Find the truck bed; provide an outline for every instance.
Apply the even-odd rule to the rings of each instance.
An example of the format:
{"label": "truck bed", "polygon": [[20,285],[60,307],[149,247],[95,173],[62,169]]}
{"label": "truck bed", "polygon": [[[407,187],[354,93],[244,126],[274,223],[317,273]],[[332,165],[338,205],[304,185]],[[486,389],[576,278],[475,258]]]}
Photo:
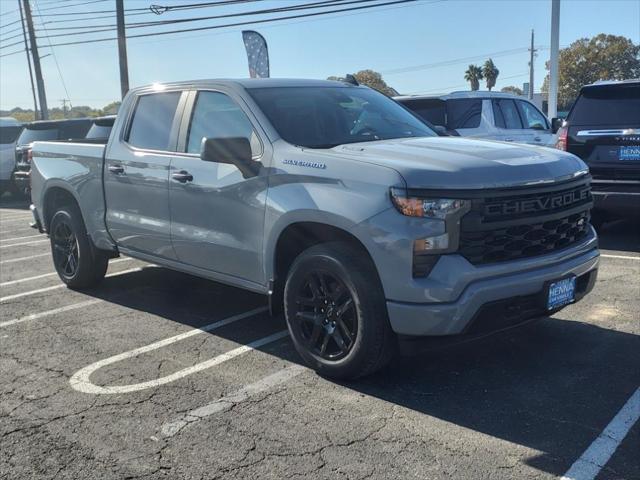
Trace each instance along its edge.
{"label": "truck bed", "polygon": [[96,246],[107,249],[112,249],[113,245],[107,233],[104,220],[105,206],[102,181],[104,156],[106,145],[102,144],[71,142],[34,142],[32,151],[33,155],[31,174],[31,194],[33,204],[37,210],[41,223],[46,231],[48,224],[48,212],[44,209],[45,201],[43,192],[52,193],[51,187],[62,187],[68,192],[72,192],[81,208],[87,231],[91,234]]}

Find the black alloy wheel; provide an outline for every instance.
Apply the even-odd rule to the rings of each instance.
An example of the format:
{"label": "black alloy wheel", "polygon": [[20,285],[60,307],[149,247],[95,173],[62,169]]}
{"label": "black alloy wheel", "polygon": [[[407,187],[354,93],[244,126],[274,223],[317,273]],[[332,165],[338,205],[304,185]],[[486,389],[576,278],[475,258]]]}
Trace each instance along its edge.
{"label": "black alloy wheel", "polygon": [[331,361],[338,360],[347,356],[355,343],[358,330],[358,317],[352,295],[342,281],[328,272],[318,271],[312,271],[307,274],[297,293],[295,304],[294,320],[297,324],[301,337],[309,350],[319,357]]}
{"label": "black alloy wheel", "polygon": [[77,273],[79,262],[79,252],[78,241],[69,222],[64,220],[56,223],[55,230],[52,234],[53,254],[55,264],[59,273],[69,279],[74,277]]}

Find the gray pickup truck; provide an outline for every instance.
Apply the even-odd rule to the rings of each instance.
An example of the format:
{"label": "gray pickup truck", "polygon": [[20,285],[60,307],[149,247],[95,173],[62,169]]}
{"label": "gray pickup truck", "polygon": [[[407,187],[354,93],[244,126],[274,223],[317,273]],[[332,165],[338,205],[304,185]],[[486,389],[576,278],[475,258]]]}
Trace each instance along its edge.
{"label": "gray pickup truck", "polygon": [[255,79],[202,81],[156,85],[132,90],[125,98],[107,145],[36,142],[33,147],[32,208],[36,227],[49,234],[55,266],[62,280],[72,288],[92,287],[104,276],[109,258],[122,254],[267,295],[273,312],[282,307],[293,342],[306,363],[326,376],[351,379],[374,371],[388,362],[400,341],[416,337],[482,333],[505,328],[523,320],[552,313],[586,295],[595,283],[599,258],[596,234],[589,222],[591,205],[590,178],[586,165],[575,156],[559,150],[440,136],[402,106],[369,88],[331,81]]}

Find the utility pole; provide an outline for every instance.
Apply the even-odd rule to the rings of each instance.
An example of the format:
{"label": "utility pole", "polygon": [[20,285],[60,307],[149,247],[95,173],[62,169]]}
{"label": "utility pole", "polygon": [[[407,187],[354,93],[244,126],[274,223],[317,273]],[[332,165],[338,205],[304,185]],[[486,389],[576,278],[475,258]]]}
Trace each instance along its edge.
{"label": "utility pole", "polygon": [[123,100],[129,89],[128,66],[126,42],[125,23],[123,0],[116,0],[117,31],[118,41],[119,63],[120,72],[121,94]]}
{"label": "utility pole", "polygon": [[29,50],[28,46],[27,37],[24,21],[23,11],[22,7],[21,0],[18,0],[22,31],[25,48],[25,52],[28,65],[29,75],[34,105],[34,120],[38,120],[38,107],[35,90],[33,75]]}
{"label": "utility pole", "polygon": [[552,0],[551,32],[550,53],[550,75],[548,105],[548,114],[549,118],[557,117],[557,103],[559,76],[558,74],[559,68],[559,34],[560,12],[560,0]]}
{"label": "utility pole", "polygon": [[40,64],[40,60],[33,23],[29,0],[23,0],[24,11],[28,30],[31,49],[31,55],[33,60],[40,107],[40,116],[42,120],[48,119],[48,111],[45,88]]}
{"label": "utility pole", "polygon": [[537,51],[534,47],[534,31],[532,28],[531,35],[531,45],[529,50],[530,52],[530,59],[529,66],[530,70],[529,75],[529,86],[528,97],[531,101],[533,99],[534,83],[534,62],[535,52]]}
{"label": "utility pole", "polygon": [[63,117],[66,118],[67,118],[67,103],[71,104],[69,99],[60,99],[61,104],[62,102]]}

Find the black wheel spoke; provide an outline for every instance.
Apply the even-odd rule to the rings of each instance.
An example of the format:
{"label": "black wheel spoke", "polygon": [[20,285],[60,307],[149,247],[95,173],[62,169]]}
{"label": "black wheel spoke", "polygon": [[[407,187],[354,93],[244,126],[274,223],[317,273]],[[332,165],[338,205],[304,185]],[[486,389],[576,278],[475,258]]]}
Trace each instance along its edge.
{"label": "black wheel spoke", "polygon": [[323,355],[325,354],[330,338],[331,340],[331,336],[326,329],[325,331],[324,329],[325,334],[320,349],[320,354]]}
{"label": "black wheel spoke", "polygon": [[332,333],[331,335],[334,340],[338,346],[339,348],[343,349],[343,350],[347,348],[347,344],[346,344],[342,335],[339,330],[340,329],[335,329]]}
{"label": "black wheel spoke", "polygon": [[347,326],[342,318],[338,318],[336,322],[336,324],[342,332],[347,338],[349,345],[353,340],[353,335]]}
{"label": "black wheel spoke", "polygon": [[313,297],[316,301],[319,301],[323,296],[318,281],[314,275],[313,274],[309,276],[309,278],[308,283],[312,293]]}
{"label": "black wheel spoke", "polygon": [[353,301],[351,297],[349,297],[344,303],[337,308],[336,313],[336,317],[341,318],[353,305]]}

